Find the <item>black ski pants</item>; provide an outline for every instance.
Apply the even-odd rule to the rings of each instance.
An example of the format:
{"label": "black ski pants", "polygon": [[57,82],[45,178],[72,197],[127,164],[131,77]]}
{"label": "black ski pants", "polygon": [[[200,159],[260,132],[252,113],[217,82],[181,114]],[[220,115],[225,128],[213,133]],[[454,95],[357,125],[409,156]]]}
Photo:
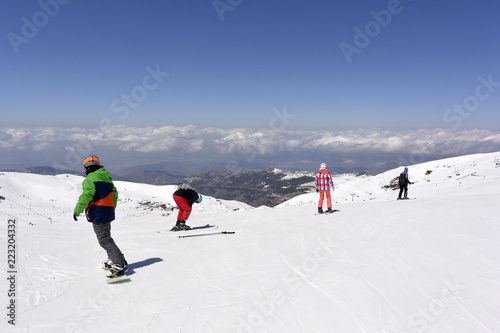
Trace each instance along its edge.
{"label": "black ski pants", "polygon": [[399,199],[403,198],[401,197],[402,195],[404,190],[404,198],[407,198],[408,189],[408,185],[403,185],[405,186],[400,186],[400,189],[398,197]]}

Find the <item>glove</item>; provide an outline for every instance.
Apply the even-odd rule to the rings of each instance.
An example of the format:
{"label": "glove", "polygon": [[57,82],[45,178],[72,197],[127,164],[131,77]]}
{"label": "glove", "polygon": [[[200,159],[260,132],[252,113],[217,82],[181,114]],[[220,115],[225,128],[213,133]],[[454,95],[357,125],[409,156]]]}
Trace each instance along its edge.
{"label": "glove", "polygon": [[317,194],[319,191],[319,189],[316,189]]}
{"label": "glove", "polygon": [[73,217],[74,221],[78,221],[77,215],[75,214],[73,214]]}

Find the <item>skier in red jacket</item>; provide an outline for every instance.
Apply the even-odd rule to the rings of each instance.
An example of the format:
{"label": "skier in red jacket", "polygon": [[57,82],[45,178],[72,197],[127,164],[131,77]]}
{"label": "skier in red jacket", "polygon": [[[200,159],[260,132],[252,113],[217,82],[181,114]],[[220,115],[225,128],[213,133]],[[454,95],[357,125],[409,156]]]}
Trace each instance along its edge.
{"label": "skier in red jacket", "polygon": [[323,213],[323,202],[326,195],[327,202],[327,208],[328,208],[327,212],[331,213],[333,212],[332,208],[331,195],[330,190],[333,190],[334,186],[332,180],[330,172],[327,170],[326,163],[321,163],[320,168],[318,172],[315,177],[316,181],[316,190],[320,195],[318,206],[318,213]]}

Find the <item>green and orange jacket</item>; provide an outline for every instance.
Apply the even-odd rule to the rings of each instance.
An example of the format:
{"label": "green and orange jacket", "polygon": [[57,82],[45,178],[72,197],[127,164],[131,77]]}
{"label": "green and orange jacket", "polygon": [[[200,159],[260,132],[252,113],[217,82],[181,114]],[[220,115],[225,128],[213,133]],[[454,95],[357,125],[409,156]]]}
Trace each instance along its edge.
{"label": "green and orange jacket", "polygon": [[83,193],[81,194],[74,210],[74,214],[79,215],[85,210],[87,221],[95,223],[104,223],[112,221],[115,219],[115,208],[117,204],[118,197],[118,193],[114,185],[110,174],[104,167],[101,167],[95,171],[88,174],[86,179],[82,182]]}

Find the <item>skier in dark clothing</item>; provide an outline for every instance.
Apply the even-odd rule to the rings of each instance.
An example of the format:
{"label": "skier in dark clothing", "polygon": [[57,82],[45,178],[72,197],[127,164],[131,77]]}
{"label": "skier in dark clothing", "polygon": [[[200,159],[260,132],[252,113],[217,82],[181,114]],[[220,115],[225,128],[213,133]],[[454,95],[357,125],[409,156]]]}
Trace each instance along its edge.
{"label": "skier in dark clothing", "polygon": [[[399,186],[400,190],[399,192],[398,199],[396,200],[407,199],[408,199],[407,192],[408,194],[408,184],[413,184],[413,183],[409,181],[408,173],[408,169],[406,166],[404,170],[400,175],[399,178]],[[401,197],[403,193],[404,191],[404,196],[403,198]]]}
{"label": "skier in dark clothing", "polygon": [[92,155],[84,159],[84,166],[86,170],[87,177],[82,184],[83,192],[80,196],[73,213],[73,218],[76,222],[78,215],[85,211],[86,216],[88,221],[91,222],[99,244],[107,253],[108,257],[103,263],[103,268],[110,271],[112,276],[123,276],[127,272],[128,265],[122,253],[111,236],[111,223],[115,218],[115,209],[118,198],[118,193],[109,172],[101,165],[98,156]]}
{"label": "skier in dark clothing", "polygon": [[191,230],[190,226],[186,225],[186,221],[189,217],[192,210],[192,205],[195,203],[201,203],[202,199],[202,195],[198,193],[187,184],[180,183],[177,187],[177,190],[173,194],[173,198],[177,205],[179,209],[176,225],[170,231]]}

